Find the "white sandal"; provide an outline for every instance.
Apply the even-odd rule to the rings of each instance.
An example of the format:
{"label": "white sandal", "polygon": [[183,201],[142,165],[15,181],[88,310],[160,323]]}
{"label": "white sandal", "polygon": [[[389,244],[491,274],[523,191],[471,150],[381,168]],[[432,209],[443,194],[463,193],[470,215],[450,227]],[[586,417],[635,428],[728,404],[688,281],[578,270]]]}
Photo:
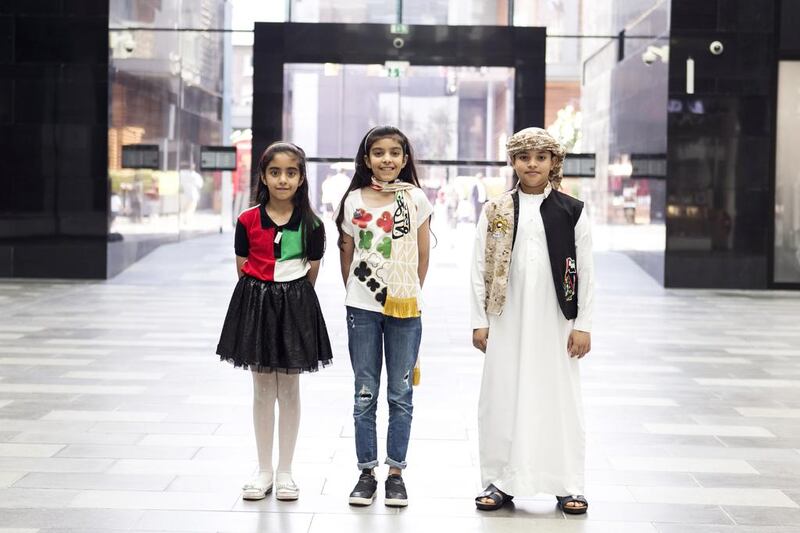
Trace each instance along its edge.
{"label": "white sandal", "polygon": [[298,499],[299,495],[299,489],[292,478],[291,473],[287,472],[278,472],[276,475],[276,499],[283,501],[293,501]]}
{"label": "white sandal", "polygon": [[264,499],[268,494],[272,492],[273,487],[272,474],[269,472],[269,482],[265,483],[263,482],[268,478],[262,473],[260,473],[249,482],[242,487],[242,499],[254,501]]}

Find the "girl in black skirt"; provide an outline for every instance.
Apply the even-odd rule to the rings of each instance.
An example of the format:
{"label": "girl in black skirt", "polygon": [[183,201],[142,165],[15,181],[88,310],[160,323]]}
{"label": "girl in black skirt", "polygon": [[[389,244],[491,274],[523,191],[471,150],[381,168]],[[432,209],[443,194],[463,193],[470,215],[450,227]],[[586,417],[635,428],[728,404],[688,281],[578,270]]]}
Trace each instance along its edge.
{"label": "girl in black skirt", "polygon": [[243,487],[242,498],[249,500],[261,500],[274,489],[272,457],[276,399],[279,407],[279,462],[274,478],[276,497],[280,500],[296,500],[300,493],[291,476],[291,465],[298,432],[300,415],[299,373],[315,371],[331,363],[332,353],[326,327],[314,287],[325,245],[324,225],[310,207],[305,156],[302,149],[291,143],[275,142],[266,149],[258,162],[259,180],[257,192],[257,205],[243,212],[238,219],[235,236],[235,252],[239,281],[234,291],[223,327],[217,353],[221,359],[252,372],[254,387],[253,418],[260,469],[254,479]]}

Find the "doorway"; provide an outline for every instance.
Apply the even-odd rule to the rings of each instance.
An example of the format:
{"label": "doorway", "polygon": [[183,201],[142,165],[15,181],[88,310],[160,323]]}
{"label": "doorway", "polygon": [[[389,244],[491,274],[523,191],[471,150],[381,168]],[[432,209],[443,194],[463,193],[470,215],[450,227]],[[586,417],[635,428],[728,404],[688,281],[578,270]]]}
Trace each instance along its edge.
{"label": "doorway", "polygon": [[259,23],[255,24],[253,96],[253,153],[256,158],[268,144],[282,138],[302,145],[308,157],[309,183],[314,207],[323,213],[333,208],[330,196],[323,194],[322,183],[333,176],[352,175],[349,169],[361,138],[372,126],[394,124],[408,135],[414,149],[422,186],[453,228],[460,223],[476,221],[480,203],[493,194],[504,191],[511,178],[505,160],[505,140],[517,129],[529,126],[543,126],[545,105],[545,28],[502,26],[431,26],[364,24]]}

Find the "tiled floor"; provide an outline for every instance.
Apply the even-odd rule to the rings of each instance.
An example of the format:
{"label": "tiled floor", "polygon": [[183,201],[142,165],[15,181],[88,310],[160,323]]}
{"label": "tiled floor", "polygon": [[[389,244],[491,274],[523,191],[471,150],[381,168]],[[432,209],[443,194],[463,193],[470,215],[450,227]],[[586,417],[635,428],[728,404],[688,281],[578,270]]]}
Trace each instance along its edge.
{"label": "tiled floor", "polygon": [[440,532],[776,533],[800,531],[800,293],[662,290],[622,254],[596,254],[599,281],[593,351],[582,367],[588,424],[587,493],[592,508],[586,517],[565,517],[550,497],[515,501],[516,507],[479,515],[471,500],[479,489],[476,443],[476,404],[483,356],[471,348],[466,310],[469,227],[455,234],[441,231],[425,293],[422,384],[415,392],[415,416],[406,477],[412,504],[402,512],[384,507],[381,500],[367,510],[350,508],[345,499],[356,478],[351,411],[352,384],[335,247],[331,244],[318,286],[334,346],[335,366],[302,378],[303,416],[294,467],[302,498],[295,503],[240,501],[238,489],[255,467],[250,414],[250,376],[217,361],[213,350],[235,277],[229,235],[207,237],[161,248],[110,282],[0,281],[0,533],[129,532]]}

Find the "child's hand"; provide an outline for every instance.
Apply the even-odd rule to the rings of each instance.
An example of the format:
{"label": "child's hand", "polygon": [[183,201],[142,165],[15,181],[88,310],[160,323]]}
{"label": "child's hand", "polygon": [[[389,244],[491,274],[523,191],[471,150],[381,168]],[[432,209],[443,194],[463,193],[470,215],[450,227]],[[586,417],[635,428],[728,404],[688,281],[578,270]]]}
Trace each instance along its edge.
{"label": "child's hand", "polygon": [[569,336],[567,348],[570,357],[576,357],[580,359],[584,357],[591,349],[591,338],[590,333],[573,329]]}
{"label": "child's hand", "polygon": [[473,337],[472,342],[474,347],[481,351],[485,353],[487,347],[489,328],[479,328],[473,330]]}

